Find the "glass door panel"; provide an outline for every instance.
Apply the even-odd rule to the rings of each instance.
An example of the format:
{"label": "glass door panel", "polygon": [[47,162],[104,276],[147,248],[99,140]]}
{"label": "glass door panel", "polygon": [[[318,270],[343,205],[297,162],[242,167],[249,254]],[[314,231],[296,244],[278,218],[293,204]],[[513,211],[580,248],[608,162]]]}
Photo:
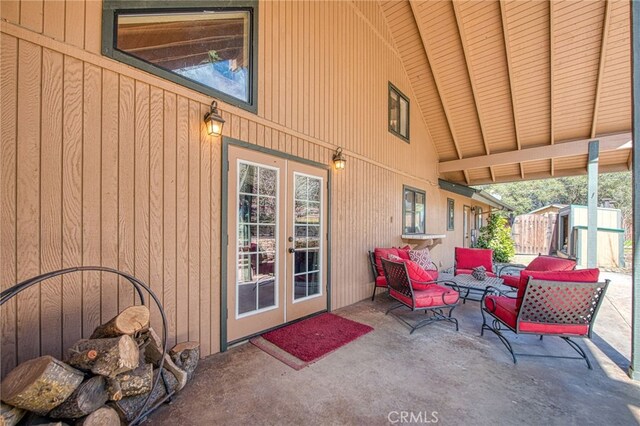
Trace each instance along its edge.
{"label": "glass door panel", "polygon": [[289,161],[288,180],[291,189],[290,201],[289,224],[290,239],[289,237],[288,277],[291,277],[291,292],[287,296],[287,317],[288,321],[295,319],[326,309],[326,204],[326,171]]}
{"label": "glass door panel", "polygon": [[228,195],[228,219],[227,294],[227,341],[233,341],[281,324],[285,322],[284,298],[285,289],[284,264],[286,257],[283,251],[285,244],[284,227],[280,217],[285,210],[285,200],[286,188],[281,188],[280,182],[286,171],[286,161],[272,156],[231,146],[229,152]]}
{"label": "glass door panel", "polygon": [[259,311],[277,307],[276,262],[278,257],[276,236],[277,232],[277,201],[278,197],[277,188],[279,170],[267,167],[240,161],[238,171],[238,181],[239,195],[238,199],[237,268],[236,288],[237,296],[237,305],[236,316],[247,315]]}

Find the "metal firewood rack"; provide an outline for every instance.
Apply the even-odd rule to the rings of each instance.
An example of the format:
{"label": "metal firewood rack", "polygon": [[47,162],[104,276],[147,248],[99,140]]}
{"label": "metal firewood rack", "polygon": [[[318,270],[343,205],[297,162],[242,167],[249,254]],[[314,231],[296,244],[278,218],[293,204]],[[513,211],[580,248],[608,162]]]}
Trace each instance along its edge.
{"label": "metal firewood rack", "polygon": [[[134,419],[128,425],[136,425],[145,420],[148,415],[154,411],[161,405],[171,399],[176,391],[170,390],[166,382],[163,377],[162,370],[167,352],[167,322],[164,310],[158,298],[148,285],[133,276],[121,271],[111,268],[96,266],[83,266],[63,269],[42,274],[19,283],[5,290],[0,293],[0,307],[8,301],[23,291],[33,286],[55,277],[77,272],[103,272],[115,274],[123,278],[134,287],[139,297],[140,304],[145,305],[145,299],[144,293],[147,293],[157,306],[161,316],[162,322],[162,358],[159,364],[160,374],[158,374],[153,383],[152,388],[142,406]],[[148,407],[156,389],[160,384],[161,378],[166,391],[165,396]]]}

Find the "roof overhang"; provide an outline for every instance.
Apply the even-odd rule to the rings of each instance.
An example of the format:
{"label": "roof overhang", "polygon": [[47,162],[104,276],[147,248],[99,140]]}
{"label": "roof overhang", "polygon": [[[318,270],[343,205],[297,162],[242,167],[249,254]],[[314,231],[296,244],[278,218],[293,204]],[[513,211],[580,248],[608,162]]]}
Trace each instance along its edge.
{"label": "roof overhang", "polygon": [[467,197],[490,206],[499,210],[508,211],[514,211],[514,208],[504,203],[489,193],[485,191],[469,187],[468,186],[451,182],[439,178],[439,187],[444,190]]}

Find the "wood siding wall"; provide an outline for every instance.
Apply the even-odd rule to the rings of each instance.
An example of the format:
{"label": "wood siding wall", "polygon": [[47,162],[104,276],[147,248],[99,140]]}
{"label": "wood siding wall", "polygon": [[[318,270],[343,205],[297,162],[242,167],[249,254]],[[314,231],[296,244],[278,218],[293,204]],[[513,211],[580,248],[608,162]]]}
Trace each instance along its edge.
{"label": "wood siding wall", "polygon": [[[132,273],[149,284],[161,297],[169,322],[169,344],[188,339],[201,341],[203,356],[219,351],[221,140],[207,136],[201,119],[212,99],[100,55],[101,5],[99,1],[23,1],[2,1],[1,16],[1,167],[0,284],[3,289],[42,272],[78,265],[104,265]],[[332,308],[343,307],[369,296],[372,281],[366,260],[366,249],[400,244],[402,185],[407,184],[427,190],[428,232],[441,233],[446,227],[446,194],[437,189],[436,152],[416,101],[411,104],[411,144],[406,143],[387,132],[387,85],[390,80],[412,99],[416,99],[377,2],[260,2],[258,115],[221,103],[226,124],[225,135],[329,165],[334,148],[342,145],[348,158],[346,171],[334,175],[332,195]],[[134,301],[132,289],[105,274],[83,273],[31,289],[2,307],[2,372],[6,372],[17,363],[44,353],[61,356],[62,350]],[[447,264],[453,260],[438,247],[433,253]],[[158,324],[158,313],[153,311],[153,323]]]}

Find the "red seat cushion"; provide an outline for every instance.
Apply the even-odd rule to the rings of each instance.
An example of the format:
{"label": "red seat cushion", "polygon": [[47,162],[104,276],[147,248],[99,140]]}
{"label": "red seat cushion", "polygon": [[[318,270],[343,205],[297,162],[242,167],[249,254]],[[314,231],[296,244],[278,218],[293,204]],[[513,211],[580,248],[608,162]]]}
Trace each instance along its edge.
{"label": "red seat cushion", "polygon": [[[424,308],[447,305],[451,305],[457,303],[459,296],[458,292],[450,288],[436,284],[430,284],[422,290],[414,290],[414,294],[416,301],[415,308]],[[390,288],[389,293],[390,295],[408,306],[413,306],[411,298],[404,295]]]}
{"label": "red seat cushion", "polygon": [[541,280],[567,282],[598,282],[599,274],[599,268],[594,268],[592,269],[586,269],[566,271],[532,271],[522,270],[520,276],[520,282],[518,286],[517,301],[517,308],[519,308],[525,293],[526,287],[529,277]]}
{"label": "red seat cushion", "polygon": [[[485,299],[485,308],[490,312],[511,328],[516,329],[516,325],[518,313],[517,300],[515,299],[503,296],[487,296]],[[589,326],[581,324],[547,324],[522,321],[518,331],[537,334],[577,335],[587,335]]]}
{"label": "red seat cushion", "polygon": [[504,284],[515,288],[519,287],[520,280],[520,276],[518,275],[503,275],[499,278],[503,278]]}
{"label": "red seat cushion", "polygon": [[385,276],[377,276],[375,281],[376,285],[376,287],[387,287],[387,281]]}
{"label": "red seat cushion", "polygon": [[456,269],[467,269],[471,270],[476,267],[480,266],[484,266],[487,272],[493,272],[493,266],[492,261],[493,251],[490,249],[476,249],[456,247],[455,252]]}
{"label": "red seat cushion", "polygon": [[552,256],[541,255],[532,260],[525,270],[532,271],[569,271],[574,269],[576,265],[576,260],[568,259]]}
{"label": "red seat cushion", "polygon": [[517,313],[516,300],[505,296],[496,296],[490,295],[485,298],[485,306],[488,311],[492,313],[510,327],[514,329],[516,328]]}
{"label": "red seat cushion", "polygon": [[[461,268],[463,269],[458,268],[454,271],[454,275],[460,275],[465,274],[469,275],[474,271],[471,269],[467,269]],[[494,277],[498,276],[496,274],[492,272],[486,271],[486,275],[489,277]]]}

